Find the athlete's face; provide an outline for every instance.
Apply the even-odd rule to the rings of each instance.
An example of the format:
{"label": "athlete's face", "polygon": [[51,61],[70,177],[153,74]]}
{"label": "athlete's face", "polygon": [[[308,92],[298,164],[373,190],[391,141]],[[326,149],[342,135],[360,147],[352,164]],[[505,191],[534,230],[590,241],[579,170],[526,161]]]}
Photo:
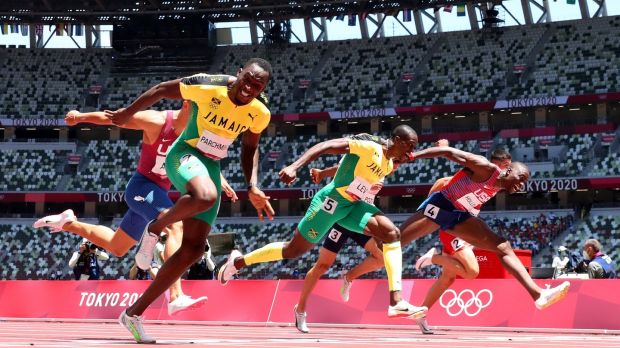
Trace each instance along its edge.
{"label": "athlete's face", "polygon": [[511,163],[506,170],[506,175],[503,181],[503,188],[510,194],[520,191],[525,183],[529,180],[530,174],[529,170],[524,164],[516,165],[513,163]]}
{"label": "athlete's face", "polygon": [[252,64],[242,69],[241,68],[237,76],[237,80],[233,83],[229,92],[229,95],[232,101],[237,105],[245,105],[251,102],[255,98],[259,96],[265,89],[269,80],[269,73],[267,72],[256,64]]}
{"label": "athlete's face", "polygon": [[392,139],[394,143],[394,160],[400,163],[404,163],[410,161],[412,157],[413,152],[416,148],[418,144],[418,138],[416,134],[412,134],[406,137],[402,137],[397,136]]}

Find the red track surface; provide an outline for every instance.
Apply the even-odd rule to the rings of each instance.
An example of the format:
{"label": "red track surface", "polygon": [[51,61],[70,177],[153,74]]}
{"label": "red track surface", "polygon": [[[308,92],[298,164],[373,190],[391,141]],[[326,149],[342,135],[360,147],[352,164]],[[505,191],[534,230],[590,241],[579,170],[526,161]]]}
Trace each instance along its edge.
{"label": "red track surface", "polygon": [[[564,347],[568,348],[589,347],[620,348],[620,333],[616,332],[565,330],[557,331],[506,329],[458,328],[438,330],[435,335],[422,335],[416,327],[406,328],[365,328],[346,326],[331,327],[323,326],[311,326],[312,333],[302,335],[294,327],[278,326],[242,326],[177,323],[149,324],[145,326],[147,332],[158,339],[158,345],[194,347],[206,346],[213,347],[365,347],[438,347],[479,348],[508,347],[539,348]],[[0,347],[7,347],[137,347],[129,333],[115,322],[108,321],[56,322],[48,321],[6,320],[0,322]]]}

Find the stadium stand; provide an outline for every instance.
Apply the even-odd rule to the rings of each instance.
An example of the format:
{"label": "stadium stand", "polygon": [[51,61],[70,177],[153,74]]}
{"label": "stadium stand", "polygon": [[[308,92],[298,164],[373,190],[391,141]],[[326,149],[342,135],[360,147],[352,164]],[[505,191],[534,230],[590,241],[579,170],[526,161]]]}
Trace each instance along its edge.
{"label": "stadium stand", "polygon": [[2,67],[3,73],[0,77],[0,84],[6,88],[0,95],[0,116],[8,118],[61,118],[68,110],[81,108],[84,104],[85,96],[90,85],[101,85],[103,76],[109,63],[112,54],[111,50],[100,49],[91,51],[67,49],[48,49],[42,50],[20,49],[7,49],[2,52],[6,55]]}
{"label": "stadium stand", "polygon": [[[606,93],[620,90],[620,75],[615,68],[620,62],[620,16],[521,27],[497,28],[491,31],[465,31],[415,36],[268,46],[263,45],[222,47],[202,72],[235,74],[247,59],[254,56],[264,57],[272,62],[274,75],[268,90],[273,114],[364,109],[418,105],[462,103],[537,96],[561,96],[594,93]],[[149,65],[132,74],[112,69],[113,50],[45,50],[7,49],[3,67],[4,74],[0,80],[7,88],[0,96],[0,115],[10,118],[62,116],[68,110],[83,107],[88,87],[93,84],[102,85],[103,89],[100,99],[100,108],[119,108],[156,83],[192,74],[186,71],[154,73]],[[513,66],[533,62],[517,79],[513,75]],[[174,101],[165,101],[154,107],[164,109],[177,108],[180,104]],[[413,75],[411,82],[402,84],[405,73]],[[152,59],[151,65],[162,64],[158,59]],[[30,81],[41,81],[42,88],[38,87]],[[302,80],[309,81],[305,88],[299,85]],[[174,56],[166,61],[174,65]]]}
{"label": "stadium stand", "polygon": [[510,92],[509,97],[520,97],[553,96],[598,93],[603,93],[620,90],[620,75],[617,70],[612,68],[620,63],[620,37],[618,33],[620,29],[620,16],[596,18],[585,21],[573,21],[555,24],[550,27],[555,30],[534,61],[535,65],[533,73],[528,77],[521,80]]}
{"label": "stadium stand", "polygon": [[2,181],[0,181],[0,191],[54,191],[63,174],[62,169],[66,160],[66,155],[70,152],[63,150],[22,150],[2,149],[0,152],[0,166],[2,169]]}
{"label": "stadium stand", "polygon": [[74,191],[123,191],[129,179],[134,172],[137,165],[137,160],[139,153],[139,147],[129,145],[127,141],[123,140],[114,141],[105,140],[101,141],[91,141],[88,145],[85,155],[87,160],[82,163],[77,175],[73,176],[69,182],[68,189]]}
{"label": "stadium stand", "polygon": [[[615,152],[603,151],[599,157],[595,148],[600,148],[601,138],[605,133],[588,133],[550,136],[498,138],[493,145],[509,149],[515,159],[528,163],[533,171],[532,178],[572,177],[592,174],[598,176],[620,174],[620,167]],[[135,141],[117,140],[91,140],[88,144],[76,175],[70,179],[66,189],[73,191],[109,191],[122,190],[136,168],[140,147]],[[0,185],[0,190],[26,189],[31,190],[55,190],[66,162],[67,151],[43,150],[43,143],[40,150],[30,152],[6,150],[0,151],[0,163],[5,163],[9,177],[15,178],[15,182],[7,181]],[[325,136],[312,135],[261,137],[260,146],[261,155],[260,186],[267,188],[306,187],[319,187],[312,183],[307,168],[300,172],[299,179],[289,187],[279,180],[278,172],[312,146],[328,139],[343,136],[339,134]],[[455,163],[442,158],[437,158],[402,164],[396,173],[386,178],[386,184],[412,184],[431,183],[440,178],[454,174],[460,167]],[[235,142],[230,149],[228,157],[221,162],[222,172],[235,189],[242,189],[246,186],[240,162],[240,142]],[[451,146],[465,151],[487,155],[487,151],[480,148],[480,141],[489,139],[454,141]],[[325,155],[312,162],[308,167],[327,168],[338,163],[340,156]],[[32,175],[42,180],[26,183],[24,179]],[[429,142],[421,142],[417,149],[423,149],[433,145]],[[23,162],[14,162],[12,158],[22,158]]]}

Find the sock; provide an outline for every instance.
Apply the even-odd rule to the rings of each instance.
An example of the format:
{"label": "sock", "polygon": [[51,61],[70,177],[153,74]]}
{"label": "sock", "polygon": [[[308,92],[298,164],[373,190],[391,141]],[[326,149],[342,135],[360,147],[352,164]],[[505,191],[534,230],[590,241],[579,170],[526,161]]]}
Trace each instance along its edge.
{"label": "sock", "polygon": [[401,280],[402,278],[402,253],[400,241],[389,243],[383,243],[383,256],[387,275],[388,279],[389,291],[400,291],[402,288]]}
{"label": "sock", "polygon": [[245,255],[244,258],[245,263],[247,266],[258,263],[270,262],[279,260],[283,260],[282,252],[285,242],[275,242],[267,245],[263,247],[253,251]]}

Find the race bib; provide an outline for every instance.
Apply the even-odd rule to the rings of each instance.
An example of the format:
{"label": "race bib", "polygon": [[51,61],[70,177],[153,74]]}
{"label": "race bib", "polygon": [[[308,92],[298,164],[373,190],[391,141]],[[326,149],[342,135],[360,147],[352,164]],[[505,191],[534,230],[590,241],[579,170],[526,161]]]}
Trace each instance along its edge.
{"label": "race bib", "polygon": [[341,232],[335,229],[332,229],[328,235],[328,238],[333,241],[337,243],[339,240],[342,234]]}
{"label": "race bib", "polygon": [[468,193],[457,200],[457,203],[463,207],[467,211],[471,214],[475,216],[479,214],[480,210],[478,208],[488,200],[488,196],[488,195],[482,193],[487,199],[484,200],[485,197],[480,197],[474,193]]}
{"label": "race bib", "polygon": [[160,176],[165,177],[167,176],[165,168],[165,156],[158,156],[160,155],[156,156],[155,163],[152,169],[151,168],[151,172]]}
{"label": "race bib", "polygon": [[336,209],[338,205],[338,202],[333,199],[329,197],[327,197],[324,201],[322,206],[321,209],[326,212],[330,214],[333,214]]}
{"label": "race bib", "polygon": [[451,246],[454,251],[457,251],[465,245],[465,242],[461,239],[457,237],[451,241]]}
{"label": "race bib", "polygon": [[360,177],[356,177],[353,181],[347,188],[345,192],[356,200],[365,200],[371,193],[371,187],[373,186],[364,179]]}
{"label": "race bib", "polygon": [[363,200],[367,203],[373,205],[374,205],[374,201],[376,197],[376,195],[374,194],[368,194]]}
{"label": "race bib", "polygon": [[233,141],[233,139],[224,138],[211,132],[207,130],[203,130],[203,132],[197,144],[197,149],[201,151],[204,155],[210,158],[215,160],[219,160],[227,157],[228,148]]}
{"label": "race bib", "polygon": [[437,218],[438,214],[439,214],[440,208],[434,205],[429,203],[425,208],[425,209],[423,214],[428,217],[434,220]]}

